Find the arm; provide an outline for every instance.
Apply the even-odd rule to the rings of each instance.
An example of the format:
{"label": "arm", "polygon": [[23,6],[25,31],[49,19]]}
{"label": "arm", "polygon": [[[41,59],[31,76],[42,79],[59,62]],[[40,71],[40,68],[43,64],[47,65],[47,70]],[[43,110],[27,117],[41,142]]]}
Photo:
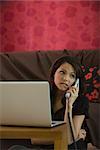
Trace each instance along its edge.
{"label": "arm", "polygon": [[78,138],[79,133],[81,129],[81,127],[85,117],[84,115],[77,115],[73,117],[73,121],[75,133],[75,137]]}
{"label": "arm", "polygon": [[85,115],[75,115],[72,119],[72,110],[73,104],[78,96],[78,93],[79,89],[74,87],[73,86],[70,90],[71,95],[69,99],[67,100],[66,101],[66,108],[65,112],[64,121],[67,122],[68,131],[69,139],[69,143],[72,143],[73,140],[71,131],[69,122],[68,118],[68,114],[69,112],[69,116],[71,124],[71,125],[73,132],[75,141],[76,140],[80,137],[79,134],[83,132],[79,132],[81,131],[81,127],[85,117]]}
{"label": "arm", "polygon": [[76,141],[79,137],[81,129],[81,127],[85,117],[84,115],[75,115],[72,119],[72,108],[71,106],[68,110],[68,104],[67,102],[66,107],[64,118],[64,121],[67,122],[67,126],[68,136],[68,142],[70,145],[73,141],[72,135],[69,122],[68,117],[68,112],[69,112],[71,124],[74,136],[74,137]]}

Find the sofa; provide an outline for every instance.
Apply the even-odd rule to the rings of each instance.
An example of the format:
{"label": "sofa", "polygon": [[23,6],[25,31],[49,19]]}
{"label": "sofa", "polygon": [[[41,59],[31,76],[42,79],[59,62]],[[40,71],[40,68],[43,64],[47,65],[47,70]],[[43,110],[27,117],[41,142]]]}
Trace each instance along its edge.
{"label": "sofa", "polygon": [[100,51],[99,49],[95,50],[69,50],[65,49],[63,50],[56,50],[58,51],[50,50],[44,51],[42,50],[26,52],[22,51],[23,52],[10,52],[0,53],[0,81],[47,81],[50,67],[55,60],[59,57],[66,55],[75,56],[75,57],[79,62],[80,63],[84,73],[85,83],[86,87],[86,91],[84,94],[88,97],[89,103],[89,119],[87,119],[87,124],[89,128],[92,142],[99,150],[100,146],[100,98],[99,91],[100,85],[99,80],[100,72],[99,65]]}

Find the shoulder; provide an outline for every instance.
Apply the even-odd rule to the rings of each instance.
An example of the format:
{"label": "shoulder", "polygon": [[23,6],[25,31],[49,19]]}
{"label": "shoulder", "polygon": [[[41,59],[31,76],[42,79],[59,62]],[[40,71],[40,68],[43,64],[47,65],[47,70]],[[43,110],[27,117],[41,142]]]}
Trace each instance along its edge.
{"label": "shoulder", "polygon": [[87,116],[88,116],[89,102],[86,96],[82,95],[80,95],[76,100],[73,106],[73,114],[75,115],[79,115],[83,114]]}
{"label": "shoulder", "polygon": [[89,101],[87,97],[83,95],[79,95],[74,104],[75,105],[88,105],[89,103]]}

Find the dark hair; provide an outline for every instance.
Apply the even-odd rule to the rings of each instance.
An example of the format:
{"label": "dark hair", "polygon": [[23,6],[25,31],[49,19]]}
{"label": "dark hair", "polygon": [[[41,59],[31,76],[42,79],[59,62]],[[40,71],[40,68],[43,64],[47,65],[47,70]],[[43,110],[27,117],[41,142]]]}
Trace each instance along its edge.
{"label": "dark hair", "polygon": [[77,58],[70,56],[66,56],[68,55],[64,56],[63,56],[57,59],[53,64],[50,69],[50,73],[49,80],[52,92],[54,93],[56,89],[56,87],[54,83],[54,75],[56,71],[62,64],[66,62],[72,65],[74,69],[76,72],[76,79],[79,78],[79,95],[81,93],[82,94],[84,86],[84,83],[83,78],[84,80],[83,76],[83,72],[81,66],[77,60]]}

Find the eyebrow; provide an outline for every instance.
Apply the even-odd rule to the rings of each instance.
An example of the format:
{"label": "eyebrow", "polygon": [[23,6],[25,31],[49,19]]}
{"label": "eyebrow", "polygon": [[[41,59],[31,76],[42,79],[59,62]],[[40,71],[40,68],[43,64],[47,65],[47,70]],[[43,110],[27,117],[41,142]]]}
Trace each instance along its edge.
{"label": "eyebrow", "polygon": [[[76,76],[76,72],[74,71],[69,73],[74,73]],[[66,72],[67,71],[63,68],[61,68],[62,70]]]}

